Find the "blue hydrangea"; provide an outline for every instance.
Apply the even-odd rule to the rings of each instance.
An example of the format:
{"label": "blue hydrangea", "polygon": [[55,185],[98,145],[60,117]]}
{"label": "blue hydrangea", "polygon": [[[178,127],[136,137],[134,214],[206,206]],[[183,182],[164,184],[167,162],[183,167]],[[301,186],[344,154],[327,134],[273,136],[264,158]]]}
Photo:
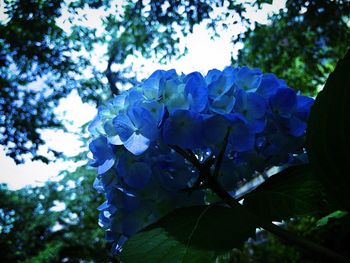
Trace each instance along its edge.
{"label": "blue hydrangea", "polygon": [[210,70],[206,76],[196,71],[187,75],[177,74],[175,70],[164,71],[159,69],[143,82],[108,101],[106,105],[98,109],[98,114],[90,124],[89,129],[94,138],[89,145],[92,155],[91,165],[96,168],[98,174],[93,187],[106,195],[106,202],[99,207],[100,212],[99,223],[106,231],[106,239],[114,243],[114,251],[119,252],[127,238],[164,216],[175,208],[194,205],[209,204],[206,195],[208,191],[200,187],[195,188],[200,174],[198,167],[184,158],[179,152],[183,151],[196,159],[200,163],[204,163],[211,158],[216,158],[222,149],[226,137],[227,141],[221,168],[218,174],[219,181],[227,191],[235,191],[244,183],[276,166],[288,165],[299,161],[304,152],[305,128],[313,99],[299,94],[271,73],[264,74],[258,69],[228,67],[222,71],[216,69]]}

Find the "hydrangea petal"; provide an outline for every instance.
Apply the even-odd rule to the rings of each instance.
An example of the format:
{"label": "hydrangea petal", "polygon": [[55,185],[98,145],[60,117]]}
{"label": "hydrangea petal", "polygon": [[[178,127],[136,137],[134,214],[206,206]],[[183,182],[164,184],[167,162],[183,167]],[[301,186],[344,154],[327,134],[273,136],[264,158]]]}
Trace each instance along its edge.
{"label": "hydrangea petal", "polygon": [[147,138],[145,137],[141,134],[133,133],[124,143],[125,148],[135,155],[139,155],[143,153],[149,148],[151,141]]}
{"label": "hydrangea petal", "polygon": [[202,112],[205,108],[207,104],[208,94],[208,89],[205,80],[201,74],[197,72],[190,73],[185,79],[186,84],[185,89],[185,94],[187,95],[190,105],[190,109],[196,112]]}
{"label": "hydrangea petal", "polygon": [[201,143],[201,136],[202,124],[200,115],[196,113],[190,111],[184,110],[178,110],[173,113],[169,119],[165,122],[163,130],[163,137],[164,141],[168,144],[177,145],[181,147],[193,149],[193,148],[200,147]]}
{"label": "hydrangea petal", "polygon": [[125,143],[132,135],[135,131],[136,129],[134,125],[131,121],[129,117],[125,114],[121,114],[119,115],[113,119],[113,124],[115,128],[116,133],[118,134],[122,142]]}

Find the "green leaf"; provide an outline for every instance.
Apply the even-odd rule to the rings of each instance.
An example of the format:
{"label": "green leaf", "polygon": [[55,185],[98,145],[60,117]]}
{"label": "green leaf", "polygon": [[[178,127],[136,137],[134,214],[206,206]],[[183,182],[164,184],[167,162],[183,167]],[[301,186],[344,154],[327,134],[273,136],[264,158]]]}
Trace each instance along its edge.
{"label": "green leaf", "polygon": [[244,197],[244,206],[261,218],[263,218],[267,221],[276,221],[290,218],[296,216],[304,215],[326,210],[326,203],[324,202],[322,188],[320,184],[312,174],[309,165],[301,165],[288,168],[272,176],[259,186]]}
{"label": "green leaf", "polygon": [[349,170],[350,156],[349,152],[350,146],[350,140],[349,136],[350,132],[350,80],[349,76],[350,62],[350,50],[345,57],[339,61],[334,71],[328,78],[324,88],[317,97],[314,105],[311,110],[307,133],[307,148],[310,162],[318,178],[325,187],[329,195],[337,201],[346,210],[350,210],[350,193],[349,189],[350,181],[350,174]]}
{"label": "green leaf", "polygon": [[317,224],[316,222],[317,227],[323,226],[327,224],[328,224],[329,219],[335,219],[333,218],[337,219],[341,218],[348,214],[349,213],[342,211],[338,210],[324,217],[317,221]]}
{"label": "green leaf", "polygon": [[248,238],[255,236],[255,226],[249,216],[243,208],[230,208],[219,206],[198,206],[192,207],[177,209],[144,231],[130,238],[124,246],[121,256],[123,262],[202,262],[215,262],[216,257],[227,252],[233,248],[240,248]]}

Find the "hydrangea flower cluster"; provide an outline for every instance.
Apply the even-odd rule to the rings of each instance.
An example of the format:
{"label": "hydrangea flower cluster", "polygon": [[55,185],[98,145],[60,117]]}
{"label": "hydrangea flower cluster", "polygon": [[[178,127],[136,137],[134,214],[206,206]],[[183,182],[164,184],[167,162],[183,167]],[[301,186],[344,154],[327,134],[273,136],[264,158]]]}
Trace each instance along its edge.
{"label": "hydrangea flower cluster", "polygon": [[185,206],[207,204],[206,190],[201,188],[191,191],[184,191],[194,186],[199,176],[199,171],[194,165],[180,155],[179,150],[194,156],[200,164],[219,155],[225,138],[226,144],[218,179],[226,191],[234,191],[238,186],[272,167],[284,165],[294,162],[297,156],[303,153],[305,136],[306,122],[314,99],[298,94],[273,74],[264,74],[258,69],[228,67],[222,71],[211,69],[205,77],[196,72],[186,75],[178,75],[175,70],[164,71],[159,69],[140,85],[132,88],[108,101],[107,105],[98,109],[98,114],[88,128],[95,138],[89,146],[93,155],[92,166],[97,168],[98,175],[93,186],[99,191],[105,193],[107,201],[99,207],[100,212],[99,223],[106,231],[107,240],[114,242],[114,250],[118,252],[127,238],[159,219],[174,209]]}

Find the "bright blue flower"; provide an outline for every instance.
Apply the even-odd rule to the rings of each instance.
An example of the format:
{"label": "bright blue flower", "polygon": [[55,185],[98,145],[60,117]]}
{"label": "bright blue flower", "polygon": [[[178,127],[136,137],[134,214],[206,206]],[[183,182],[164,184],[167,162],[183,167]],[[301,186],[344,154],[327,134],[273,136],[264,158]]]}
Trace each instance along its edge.
{"label": "bright blue flower", "polygon": [[275,94],[270,97],[270,104],[273,112],[278,115],[282,117],[288,118],[291,117],[291,116],[294,111],[296,107],[297,99],[296,91],[290,88],[281,88],[283,89],[278,89]]}
{"label": "bright blue flower", "polygon": [[[218,172],[218,179],[225,189],[233,193],[239,193],[239,187],[275,166],[284,166],[307,161],[300,155],[305,155],[305,131],[310,110],[314,100],[308,97],[299,95],[273,74],[264,74],[258,69],[226,67],[223,71],[213,69],[205,77],[196,72],[186,75],[177,73],[173,70],[166,71],[162,70],[156,71],[145,81],[115,97],[97,110],[98,114],[89,126],[89,130],[95,138],[89,145],[93,158],[91,165],[97,168],[98,174],[93,186],[97,191],[105,193],[106,201],[98,208],[100,212],[99,223],[106,231],[106,239],[113,243],[114,252],[119,253],[127,238],[140,231],[178,207],[208,204],[207,193],[204,189],[185,191],[197,185],[200,174],[197,163],[206,163],[212,157],[213,164],[225,145],[222,167]],[[198,160],[193,164],[183,157],[184,153]],[[213,165],[210,170],[215,170]]]}
{"label": "bright blue flower", "polygon": [[[160,181],[164,187],[166,189],[171,192],[177,192],[186,188],[190,187],[189,182],[194,181],[198,177],[198,172],[193,171],[193,167],[188,166],[182,157],[176,153],[169,155],[168,158],[160,159],[157,165],[157,169],[156,171],[158,175]],[[178,175],[181,174],[181,176]]]}
{"label": "bright blue flower", "polygon": [[236,75],[235,82],[235,84],[238,88],[246,90],[251,90],[255,91],[257,89],[261,82],[262,78],[262,73],[260,69],[251,69],[247,67],[243,67],[238,70],[238,71]]}
{"label": "bright blue flower", "polygon": [[220,77],[221,73],[221,71],[216,69],[212,69],[211,71],[210,69],[205,77],[205,81],[206,79],[207,84],[209,84],[215,81]]}
{"label": "bright blue flower", "polygon": [[231,114],[226,116],[229,120],[229,127],[230,131],[229,138],[229,145],[232,149],[233,151],[240,152],[249,151],[253,149],[254,148],[255,140],[255,134],[253,130],[252,130],[244,119],[237,114]]}
{"label": "bright blue flower", "polygon": [[205,109],[207,105],[208,95],[208,90],[207,85],[205,80],[201,74],[197,72],[193,72],[185,77],[184,80],[186,84],[184,92],[189,102],[191,110],[197,112],[201,112]]}
{"label": "bright blue flower", "polygon": [[165,104],[168,111],[171,113],[176,110],[183,109],[189,109],[190,105],[189,104],[188,98],[185,93],[185,84],[183,83],[183,79],[180,77],[175,77],[175,78],[167,80],[162,91],[161,96],[161,102]]}
{"label": "bright blue flower", "polygon": [[114,206],[118,209],[122,209],[126,211],[132,211],[139,207],[140,202],[140,198],[138,197],[136,193],[131,190],[126,190],[120,187],[115,187],[109,191],[106,196],[107,198],[107,202],[108,204],[112,204]]}
{"label": "bright blue flower", "polygon": [[103,136],[101,136],[89,143],[89,148],[93,155],[94,160],[93,161],[90,165],[94,167],[97,167],[98,174],[102,174],[106,172],[114,165],[115,161],[115,155],[112,148],[108,143],[107,138]]}
{"label": "bright blue flower", "polygon": [[274,74],[269,73],[262,75],[261,81],[256,91],[256,93],[260,94],[262,96],[267,99],[274,95],[280,87],[280,82]]}
{"label": "bright blue flower", "polygon": [[202,117],[197,113],[191,111],[185,110],[178,110],[171,114],[170,116],[166,121],[163,128],[163,138],[166,143],[172,145],[177,145],[181,147],[190,149],[194,149],[201,146],[201,142],[202,138],[201,134],[202,128]]}
{"label": "bright blue flower", "polygon": [[208,103],[210,103],[209,107],[212,112],[220,114],[226,114],[231,112],[232,111],[236,101],[236,99],[234,95],[234,89],[232,88],[223,94],[215,98]]}
{"label": "bright blue flower", "polygon": [[215,71],[209,71],[210,77],[206,78],[211,81],[208,85],[209,92],[209,96],[211,99],[215,99],[225,94],[230,90],[233,88],[233,83],[234,85],[236,71],[234,69],[233,71],[231,67],[227,67],[221,74],[217,74],[219,73]]}
{"label": "bright blue flower", "polygon": [[151,142],[157,138],[159,132],[157,120],[155,120],[151,113],[146,109],[142,107],[133,107],[128,110],[127,114],[121,114],[114,118],[113,122],[116,132],[120,138],[126,148],[132,153],[136,155],[140,155],[147,150]]}
{"label": "bright blue flower", "polygon": [[310,109],[314,102],[314,99],[306,96],[302,96],[300,95],[298,96],[297,97],[297,104],[295,112],[295,116],[306,122],[308,119],[310,113]]}
{"label": "bright blue flower", "polygon": [[265,125],[265,121],[266,107],[267,107],[265,99],[263,97],[256,93],[251,92],[247,92],[243,90],[239,90],[236,96],[237,98],[235,106],[235,110],[243,115],[248,121],[248,123],[253,130],[257,133],[263,131]]}
{"label": "bright blue flower", "polygon": [[215,152],[219,152],[226,134],[228,130],[230,124],[228,119],[223,115],[215,115],[217,114],[209,116],[204,120],[203,125],[203,136],[205,145],[212,148]]}
{"label": "bright blue flower", "polygon": [[148,164],[145,163],[141,161],[136,160],[132,157],[130,158],[126,155],[120,157],[118,164],[117,169],[118,174],[122,177],[125,183],[130,187],[139,189],[145,187],[151,178],[152,172]]}
{"label": "bright blue flower", "polygon": [[165,113],[165,108],[164,104],[160,103],[156,101],[147,101],[140,103],[138,106],[148,110],[157,124],[159,126],[163,120]]}

